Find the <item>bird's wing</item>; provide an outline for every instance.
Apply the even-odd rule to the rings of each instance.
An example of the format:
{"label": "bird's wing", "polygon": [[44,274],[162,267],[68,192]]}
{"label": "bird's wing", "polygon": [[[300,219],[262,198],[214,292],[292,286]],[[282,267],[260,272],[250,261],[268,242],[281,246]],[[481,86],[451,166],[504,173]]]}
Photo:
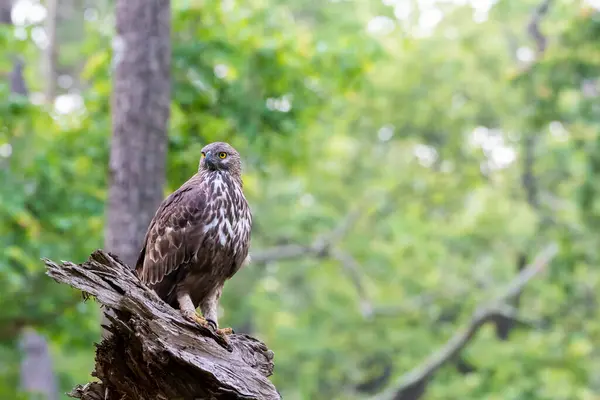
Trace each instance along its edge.
{"label": "bird's wing", "polygon": [[171,194],[160,206],[150,224],[136,266],[136,271],[142,282],[153,285],[162,281],[164,277],[190,261],[197,253],[202,241],[204,223],[210,211],[206,208],[206,192],[199,186],[183,186]]}

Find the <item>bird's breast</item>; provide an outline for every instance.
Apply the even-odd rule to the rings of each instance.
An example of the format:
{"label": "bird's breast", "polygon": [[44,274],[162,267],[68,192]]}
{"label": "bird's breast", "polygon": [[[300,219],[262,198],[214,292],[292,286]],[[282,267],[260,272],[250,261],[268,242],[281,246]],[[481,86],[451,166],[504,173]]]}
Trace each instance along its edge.
{"label": "bird's breast", "polygon": [[207,204],[209,217],[203,229],[207,237],[211,239],[212,245],[217,249],[227,253],[237,253],[242,251],[249,239],[251,227],[251,222],[248,205],[240,187],[234,183],[227,180],[219,175],[217,175],[210,184],[210,193]]}

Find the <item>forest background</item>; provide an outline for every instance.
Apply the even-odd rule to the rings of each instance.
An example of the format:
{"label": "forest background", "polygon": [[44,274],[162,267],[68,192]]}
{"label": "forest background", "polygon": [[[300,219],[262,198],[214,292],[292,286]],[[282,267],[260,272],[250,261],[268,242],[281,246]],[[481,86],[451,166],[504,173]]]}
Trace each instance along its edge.
{"label": "forest background", "polygon": [[[598,399],[600,395],[600,321],[598,313],[600,198],[600,85],[600,5],[599,1],[461,0],[293,0],[153,1],[155,15],[136,15],[144,0],[85,0],[0,0],[0,375],[0,399],[27,398],[37,390],[51,399],[66,399],[64,392],[90,379],[95,341],[100,337],[100,313],[96,302],[82,302],[80,294],[47,278],[40,257],[81,262],[97,247],[135,254],[138,236],[160,200],[196,171],[201,147],[211,141],[229,141],[243,154],[245,190],[255,217],[252,246],[255,262],[227,283],[222,300],[221,323],[260,338],[275,352],[276,371],[272,379],[285,399],[418,399],[456,399]],[[139,18],[155,18],[171,27],[152,36],[138,36],[138,56],[165,51],[151,80],[126,86],[127,78],[154,64],[133,63],[115,29]],[[132,199],[148,188],[135,233],[124,242],[118,221],[126,221],[135,204],[118,207],[119,187],[111,177],[127,169],[115,163],[120,144],[126,156],[148,162],[147,172],[131,183]],[[150,98],[147,109],[110,106],[117,96]],[[137,131],[133,145],[111,139],[111,131],[121,138]]]}

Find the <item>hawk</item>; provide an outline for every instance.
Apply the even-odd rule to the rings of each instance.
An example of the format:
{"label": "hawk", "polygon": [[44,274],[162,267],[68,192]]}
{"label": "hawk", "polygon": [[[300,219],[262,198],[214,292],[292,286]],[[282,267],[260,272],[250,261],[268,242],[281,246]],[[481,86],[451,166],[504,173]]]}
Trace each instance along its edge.
{"label": "hawk", "polygon": [[[232,333],[231,328],[218,329],[217,306],[225,282],[249,262],[249,251],[252,215],[243,192],[240,155],[232,146],[223,142],[214,142],[202,148],[198,172],[162,202],[149,225],[136,265],[136,271],[141,280],[157,293],[159,297],[173,307],[179,309],[185,318],[224,335]],[[202,317],[195,312],[199,305]]]}

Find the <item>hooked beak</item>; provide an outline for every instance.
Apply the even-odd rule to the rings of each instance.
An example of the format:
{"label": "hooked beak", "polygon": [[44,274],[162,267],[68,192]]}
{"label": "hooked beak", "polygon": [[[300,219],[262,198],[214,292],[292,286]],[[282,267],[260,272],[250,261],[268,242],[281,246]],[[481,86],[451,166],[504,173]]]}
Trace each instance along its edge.
{"label": "hooked beak", "polygon": [[208,168],[212,169],[216,169],[216,163],[213,155],[210,151],[206,153],[205,159],[205,163]]}

